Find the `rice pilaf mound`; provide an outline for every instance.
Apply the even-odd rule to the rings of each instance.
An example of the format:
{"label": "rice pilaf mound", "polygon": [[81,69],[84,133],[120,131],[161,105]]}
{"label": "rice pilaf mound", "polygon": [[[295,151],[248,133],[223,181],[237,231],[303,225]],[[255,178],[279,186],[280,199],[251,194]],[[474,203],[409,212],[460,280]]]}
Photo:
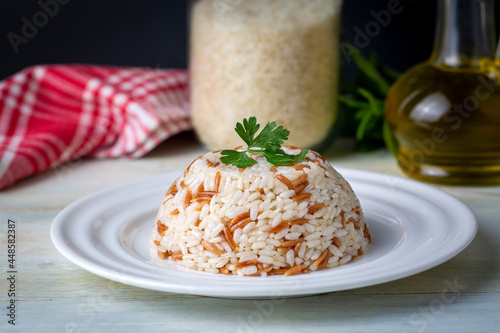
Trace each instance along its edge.
{"label": "rice pilaf mound", "polygon": [[[325,160],[317,153],[310,150],[302,162],[289,166],[274,166],[261,155],[251,155],[257,163],[250,167],[240,168],[222,163],[220,151],[208,153],[196,159],[168,190],[158,213],[151,240],[151,254],[154,259],[174,259],[180,266],[201,271],[246,276],[289,275],[339,266],[353,260],[362,254],[371,239],[358,199],[345,179]],[[294,155],[301,153],[300,148],[282,146],[284,152]]]}

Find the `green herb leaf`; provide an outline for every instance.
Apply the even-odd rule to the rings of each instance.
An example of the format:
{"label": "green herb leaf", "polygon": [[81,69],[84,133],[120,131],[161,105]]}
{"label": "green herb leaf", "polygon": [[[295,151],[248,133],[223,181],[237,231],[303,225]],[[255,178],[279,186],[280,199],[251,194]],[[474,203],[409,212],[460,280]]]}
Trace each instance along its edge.
{"label": "green herb leaf", "polygon": [[357,149],[360,151],[369,151],[385,145],[392,154],[397,154],[398,145],[390,129],[385,122],[384,108],[386,96],[390,85],[397,79],[399,73],[384,65],[378,60],[376,54],[372,53],[369,58],[365,58],[354,46],[348,45],[352,57],[356,65],[360,70],[355,86],[349,85],[342,85],[342,94],[339,98],[344,119],[343,135],[355,137],[357,142]]}
{"label": "green herb leaf", "polygon": [[370,107],[371,112],[376,116],[380,116],[383,115],[383,101],[382,103],[375,98],[369,91],[362,88],[357,88],[358,92],[364,97],[368,100]]}
{"label": "green herb leaf", "polygon": [[370,61],[365,59],[353,45],[347,44],[347,48],[350,50],[354,61],[360,70],[373,81],[377,84],[377,87],[380,93],[383,95],[387,94],[388,90],[389,90],[390,86],[386,80],[380,75],[375,66],[370,63]]}
{"label": "green herb leaf", "polygon": [[[276,150],[280,148],[283,143],[288,139],[289,131],[282,126],[277,126],[275,122],[269,122],[255,139],[250,143],[248,143],[248,146],[256,147],[265,148],[272,150]],[[252,118],[256,121],[256,117],[250,117]]]}
{"label": "green herb leaf", "polygon": [[260,126],[257,122],[255,117],[250,117],[248,120],[246,119],[243,120],[243,126],[241,123],[237,123],[235,129],[235,130],[238,134],[248,146],[252,146],[253,144],[253,139],[255,135],[260,127]]}
{"label": "green herb leaf", "polygon": [[378,63],[377,68],[378,70],[391,84],[398,79],[401,74],[395,70],[384,64],[380,63]]}
{"label": "green herb leaf", "polygon": [[365,112],[363,116],[357,129],[356,135],[356,139],[359,141],[360,141],[364,138],[365,132],[366,131],[370,121],[373,116],[373,113],[369,112]]}
{"label": "green herb leaf", "polygon": [[369,107],[369,103],[362,101],[355,100],[344,96],[343,95],[339,95],[338,97],[340,102],[341,102],[348,106],[348,107],[355,108],[364,108]]}
{"label": "green herb leaf", "polygon": [[257,162],[249,157],[246,152],[240,152],[233,150],[224,150],[220,153],[223,155],[226,155],[221,157],[221,161],[226,164],[232,164],[237,166],[241,168],[249,167],[256,163],[258,163]]}
{"label": "green herb leaf", "polygon": [[292,165],[302,160],[309,151],[306,149],[302,150],[299,155],[289,155],[285,153],[282,149],[279,149],[275,151],[261,151],[261,154],[265,157],[267,161],[274,165]]}
{"label": "green herb leaf", "polygon": [[286,153],[281,149],[281,145],[288,139],[289,131],[282,126],[277,126],[276,122],[269,122],[256,137],[256,135],[260,126],[254,116],[248,119],[244,119],[243,124],[239,123],[236,124],[235,130],[242,139],[248,146],[245,151],[225,150],[221,152],[221,161],[226,164],[231,164],[241,168],[249,167],[253,165],[257,162],[248,156],[248,154],[259,154],[265,157],[268,162],[274,165],[292,165],[300,161],[305,157],[309,150],[304,148],[299,155],[291,155]]}
{"label": "green herb leaf", "polygon": [[391,130],[387,121],[384,121],[383,128],[383,138],[386,146],[389,152],[396,158],[399,154],[399,145]]}

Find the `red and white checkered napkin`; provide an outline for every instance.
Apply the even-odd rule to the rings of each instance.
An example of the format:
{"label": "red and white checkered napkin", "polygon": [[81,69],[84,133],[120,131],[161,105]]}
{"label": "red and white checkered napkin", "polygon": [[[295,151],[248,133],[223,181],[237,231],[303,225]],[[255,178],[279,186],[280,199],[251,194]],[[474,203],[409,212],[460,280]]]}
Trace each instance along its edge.
{"label": "red and white checkered napkin", "polygon": [[34,66],[18,73],[0,83],[0,189],[4,188],[18,180],[69,161],[86,156],[97,157],[112,157],[125,156],[135,158],[144,155],[165,139],[179,132],[192,128],[189,116],[188,73],[182,70],[164,70],[81,65]]}

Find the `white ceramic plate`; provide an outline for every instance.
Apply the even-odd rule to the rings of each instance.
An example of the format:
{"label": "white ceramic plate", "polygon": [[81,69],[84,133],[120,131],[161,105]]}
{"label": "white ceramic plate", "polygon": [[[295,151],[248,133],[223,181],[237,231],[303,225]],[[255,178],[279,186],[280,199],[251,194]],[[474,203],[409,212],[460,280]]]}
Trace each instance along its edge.
{"label": "white ceramic plate", "polygon": [[293,276],[241,277],[182,270],[178,270],[174,263],[166,267],[157,267],[150,262],[149,251],[149,239],[157,211],[165,192],[181,172],[163,174],[128,182],[108,188],[87,196],[71,204],[58,214],[51,227],[51,238],[57,249],[69,260],[86,270],[103,277],[129,285],[161,291],[209,296],[235,298],[257,298],[308,295],[356,288],[378,284],[406,277],[423,271],[445,262],[460,252],[472,241],[477,229],[475,218],[468,208],[457,199],[435,188],[410,180],[372,172],[338,168],[339,172],[349,181],[360,200],[372,237],[372,243],[363,256],[352,262],[340,267]]}

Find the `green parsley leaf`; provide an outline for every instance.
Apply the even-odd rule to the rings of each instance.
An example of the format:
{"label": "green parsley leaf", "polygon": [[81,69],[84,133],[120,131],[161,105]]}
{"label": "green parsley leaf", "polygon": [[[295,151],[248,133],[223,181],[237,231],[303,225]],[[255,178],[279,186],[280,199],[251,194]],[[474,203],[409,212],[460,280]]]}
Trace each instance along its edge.
{"label": "green parsley leaf", "polygon": [[256,137],[256,135],[260,127],[255,117],[251,117],[248,119],[244,119],[242,123],[237,123],[235,129],[237,133],[247,145],[247,149],[243,151],[225,150],[221,152],[221,161],[226,164],[231,164],[241,168],[249,167],[253,165],[257,162],[248,156],[251,154],[259,154],[265,157],[268,162],[274,165],[292,165],[300,161],[305,157],[309,150],[304,148],[299,155],[292,155],[288,154],[281,149],[281,145],[288,139],[290,132],[282,126],[277,126],[276,122],[269,122]]}
{"label": "green parsley leaf", "polygon": [[308,152],[308,150],[306,149],[302,150],[300,154],[298,155],[290,155],[286,154],[283,150],[279,149],[278,150],[269,152],[267,151],[261,151],[261,154],[265,157],[267,161],[274,165],[292,165],[302,160]]}
{"label": "green parsley leaf", "polygon": [[224,150],[220,153],[223,155],[226,155],[221,157],[221,161],[226,164],[232,164],[237,166],[238,167],[243,168],[251,166],[257,162],[249,157],[246,152],[240,152],[233,150]]}
{"label": "green parsley leaf", "polygon": [[[264,148],[271,150],[279,150],[282,144],[288,139],[289,131],[282,126],[277,126],[275,122],[269,122],[255,139],[248,146]],[[251,117],[250,119],[255,119],[255,117]]]}
{"label": "green parsley leaf", "polygon": [[235,129],[237,133],[249,147],[253,145],[253,139],[255,135],[260,127],[255,117],[250,117],[248,120],[246,119],[243,120],[243,126],[241,123],[237,123]]}

